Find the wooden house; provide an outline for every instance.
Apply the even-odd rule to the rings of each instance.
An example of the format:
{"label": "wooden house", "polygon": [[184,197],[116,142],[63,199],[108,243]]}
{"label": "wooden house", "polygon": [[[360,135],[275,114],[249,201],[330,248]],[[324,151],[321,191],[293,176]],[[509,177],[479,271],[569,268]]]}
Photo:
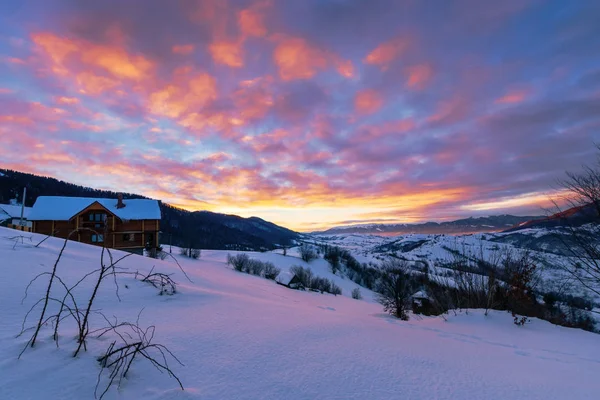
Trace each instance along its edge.
{"label": "wooden house", "polygon": [[157,200],[142,199],[130,199],[124,200],[120,194],[117,199],[44,196],[38,197],[29,215],[29,219],[33,224],[33,232],[62,238],[66,238],[71,234],[70,239],[85,243],[91,244],[143,254],[143,249],[154,250],[159,247],[159,231],[161,215],[159,204]]}

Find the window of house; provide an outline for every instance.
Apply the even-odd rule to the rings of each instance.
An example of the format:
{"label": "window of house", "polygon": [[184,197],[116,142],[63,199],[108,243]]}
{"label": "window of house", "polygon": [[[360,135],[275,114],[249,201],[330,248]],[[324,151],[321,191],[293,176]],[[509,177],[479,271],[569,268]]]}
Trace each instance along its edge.
{"label": "window of house", "polygon": [[106,214],[104,213],[99,213],[93,212],[89,214],[89,221],[96,222],[104,222],[106,218]]}
{"label": "window of house", "polygon": [[91,237],[91,241],[94,243],[100,243],[104,242],[103,235],[99,234],[98,235],[94,234],[92,234]]}
{"label": "window of house", "polygon": [[135,234],[131,233],[125,233],[127,234],[123,234],[123,241],[128,241],[130,242],[135,240]]}

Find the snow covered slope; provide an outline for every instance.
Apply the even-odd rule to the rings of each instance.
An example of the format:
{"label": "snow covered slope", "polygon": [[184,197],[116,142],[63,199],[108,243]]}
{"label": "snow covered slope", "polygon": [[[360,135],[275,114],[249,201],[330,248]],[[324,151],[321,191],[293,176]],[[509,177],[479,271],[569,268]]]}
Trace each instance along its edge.
{"label": "snow covered slope", "polygon": [[[109,280],[102,286],[95,308],[121,320],[134,320],[143,307],[140,325],[156,325],[155,342],[167,345],[186,366],[171,365],[187,389],[181,392],[175,382],[143,360],[136,361],[122,387],[108,391],[105,399],[399,399],[595,399],[600,391],[600,335],[556,326],[537,320],[523,327],[514,326],[508,314],[496,312],[485,318],[479,311],[442,318],[413,319],[404,322],[385,316],[377,303],[350,299],[347,285],[342,296],[294,291],[264,279],[235,272],[224,263],[226,252],[205,251],[200,260],[179,259],[194,283],[187,282],[173,262],[133,256],[123,259],[122,266],[132,270],[169,272],[180,285],[175,296],[159,296],[154,288],[125,275],[118,279],[121,302],[117,299],[113,282]],[[17,358],[27,340],[27,335],[17,338],[23,316],[45,290],[42,280],[31,286],[27,299],[21,304],[25,287],[34,276],[50,269],[62,244],[61,240],[49,239],[36,249],[26,240],[13,248],[15,231],[0,228],[0,271],[2,278],[0,297],[0,399],[92,399],[99,368],[96,359],[108,346],[113,338],[90,339],[87,352],[72,358],[75,331],[66,325],[57,348],[51,340],[51,328],[42,329],[39,345]],[[58,271],[65,281],[73,282],[98,266],[100,248],[69,242]],[[268,259],[283,269],[300,260],[263,252],[250,256]],[[75,294],[82,299],[89,295],[92,284],[90,280]],[[92,321],[92,328],[103,326],[103,321],[97,316]],[[313,269],[317,275],[326,275],[316,263]],[[33,244],[41,238],[33,234]]]}
{"label": "snow covered slope", "polygon": [[[315,243],[338,246],[347,249],[361,262],[365,262],[375,266],[385,259],[391,257],[400,258],[427,263],[432,270],[452,261],[456,251],[490,261],[497,254],[506,251],[512,252],[516,255],[527,253],[535,263],[542,279],[538,286],[540,292],[560,292],[591,299],[600,304],[600,297],[593,292],[584,288],[570,275],[564,271],[564,267],[578,261],[556,252],[556,247],[552,247],[552,242],[543,238],[550,237],[557,242],[555,233],[547,229],[529,229],[513,233],[494,233],[461,235],[457,236],[449,235],[410,234],[391,237],[353,234],[343,235],[321,235],[312,237]],[[540,243],[550,243],[541,247]],[[530,245],[535,240],[535,246]]]}

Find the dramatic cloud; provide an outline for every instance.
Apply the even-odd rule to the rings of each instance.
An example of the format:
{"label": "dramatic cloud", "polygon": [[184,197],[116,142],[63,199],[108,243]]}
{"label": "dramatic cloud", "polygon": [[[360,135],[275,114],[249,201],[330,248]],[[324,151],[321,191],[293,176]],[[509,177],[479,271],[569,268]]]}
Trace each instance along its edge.
{"label": "dramatic cloud", "polygon": [[84,2],[55,0],[24,2],[10,0],[0,15],[0,115],[1,167],[51,175],[83,185],[142,193],[182,207],[259,216],[296,229],[317,229],[342,221],[416,222],[497,213],[540,213],[561,174],[594,160],[593,142],[600,141],[600,10],[596,1],[542,2],[535,0],[509,0],[495,3],[467,0],[440,3],[435,7],[420,1],[354,0],[273,1],[269,0],[120,1]]}

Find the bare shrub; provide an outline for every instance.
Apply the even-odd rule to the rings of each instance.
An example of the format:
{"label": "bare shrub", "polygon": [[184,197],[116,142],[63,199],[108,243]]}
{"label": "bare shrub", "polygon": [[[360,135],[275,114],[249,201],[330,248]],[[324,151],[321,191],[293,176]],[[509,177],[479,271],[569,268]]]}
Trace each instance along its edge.
{"label": "bare shrub", "polygon": [[229,254],[228,253],[227,260],[227,264],[232,266],[236,271],[243,272],[247,270],[249,261],[250,259],[248,255],[244,253],[241,253],[233,256]]}
{"label": "bare shrub", "polygon": [[290,268],[290,272],[292,272],[299,279],[301,284],[306,288],[310,288],[314,277],[312,270],[309,268],[305,268],[301,266],[293,266]]}
{"label": "bare shrub", "polygon": [[277,269],[274,264],[270,262],[266,262],[265,264],[264,273],[264,277],[267,279],[271,280],[275,280],[281,271],[278,267]]}
{"label": "bare shrub", "polygon": [[[128,254],[114,261],[111,250],[103,247],[100,258],[100,267],[86,274],[72,286],[68,287],[57,272],[59,264],[69,239],[74,234],[81,231],[94,231],[88,228],[81,228],[71,232],[67,237],[58,255],[51,272],[43,272],[32,279],[25,290],[25,300],[29,288],[39,277],[50,276],[45,296],[38,300],[30,309],[25,316],[20,335],[29,330],[34,330],[33,334],[20,354],[19,359],[28,347],[33,347],[42,327],[53,322],[54,328],[53,339],[58,347],[59,328],[61,322],[66,318],[71,317],[76,323],[78,328],[77,341],[78,345],[72,357],[77,356],[82,349],[87,350],[86,343],[89,335],[102,331],[99,337],[112,330],[124,343],[117,347],[117,341],[112,342],[105,354],[99,358],[102,368],[101,372],[106,369],[110,369],[109,381],[105,389],[100,396],[101,399],[117,378],[120,380],[126,376],[135,358],[144,358],[148,360],[158,369],[166,372],[177,381],[183,390],[181,383],[168,366],[167,354],[178,361],[174,355],[163,345],[151,343],[154,333],[154,326],[144,330],[140,328],[138,323],[134,324],[128,323],[113,324],[109,323],[109,327],[90,331],[91,317],[97,314],[104,315],[93,309],[94,303],[97,298],[99,287],[106,278],[113,277],[116,289],[116,295],[119,299],[119,287],[117,283],[117,274],[131,274],[116,266],[120,261],[133,254]],[[90,276],[96,276],[92,292],[87,300],[87,307],[80,306],[72,292],[84,281]],[[152,270],[143,280],[153,285],[158,285],[162,291],[175,290],[175,284],[167,275],[157,273],[153,275]],[[43,305],[38,322],[35,326],[25,328],[26,323],[29,315],[39,304]],[[51,303],[56,304],[60,307],[56,313],[50,312],[47,306]],[[64,290],[64,295],[56,297],[60,292],[55,286]],[[117,331],[124,327],[128,328],[130,333]],[[139,340],[134,340],[131,332],[137,335]],[[96,397],[100,380],[100,375],[95,392]]]}
{"label": "bare shrub", "polygon": [[323,258],[329,262],[332,273],[335,274],[338,272],[341,267],[342,253],[342,249],[336,246],[327,246],[324,251]]}
{"label": "bare shrub", "polygon": [[308,263],[318,257],[314,247],[306,243],[303,243],[299,248],[299,250],[300,256],[302,260]]}
{"label": "bare shrub", "polygon": [[250,274],[258,276],[262,276],[265,267],[264,263],[258,260],[250,259],[249,259],[247,264],[247,268],[246,272]]}
{"label": "bare shrub", "polygon": [[175,282],[171,279],[170,274],[166,274],[162,273],[154,272],[154,266],[146,276],[137,273],[136,271],[135,277],[143,282],[147,283],[158,289],[159,289],[159,295],[174,295],[177,291],[177,286]]}
{"label": "bare shrub", "polygon": [[341,295],[342,295],[342,288],[335,284],[333,280],[330,280],[331,289],[330,293],[336,295],[334,296]]}
{"label": "bare shrub", "polygon": [[359,287],[353,289],[351,295],[353,299],[360,300],[362,299],[362,295]]}
{"label": "bare shrub", "polygon": [[567,205],[577,211],[590,224],[586,227],[579,226],[565,214],[557,204],[556,208],[559,221],[566,231],[566,235],[556,234],[557,238],[561,241],[564,252],[574,260],[563,268],[566,272],[588,290],[600,296],[600,242],[598,238],[600,234],[600,145],[596,145],[598,151],[596,165],[584,165],[580,172],[566,172],[567,178],[559,183],[567,192],[565,200]]}
{"label": "bare shrub", "polygon": [[189,258],[195,259],[199,259],[201,255],[201,250],[199,249],[194,248],[190,247],[184,247],[180,248],[180,255],[182,255]]}
{"label": "bare shrub", "polygon": [[193,259],[199,259],[201,255],[201,250],[199,249],[191,249],[190,256]]}
{"label": "bare shrub", "polygon": [[[97,358],[101,368],[99,372],[94,393],[95,398],[102,399],[115,382],[119,388],[122,381],[127,375],[134,361],[141,359],[146,359],[161,372],[166,372],[171,377],[176,380],[180,388],[184,390],[182,383],[169,366],[169,359],[174,360],[183,367],[183,363],[164,345],[153,343],[155,325],[144,329],[139,326],[139,316],[135,324],[126,322],[119,324],[116,320],[113,324],[105,317],[108,327],[97,330],[95,333],[101,332],[97,335],[98,339],[109,332],[115,333],[120,340],[113,340],[103,355]],[[99,392],[104,371],[108,371],[107,381],[102,392]]]}
{"label": "bare shrub", "polygon": [[409,273],[409,267],[407,262],[403,260],[395,260],[389,260],[384,262],[381,269],[382,271],[377,290],[377,301],[383,305],[385,311],[403,320],[409,320],[407,311],[410,306],[410,299],[412,288]]}
{"label": "bare shrub", "polygon": [[310,289],[324,293],[326,292],[329,293],[331,292],[331,284],[329,280],[325,278],[324,278],[316,276],[311,280],[310,285]]}

